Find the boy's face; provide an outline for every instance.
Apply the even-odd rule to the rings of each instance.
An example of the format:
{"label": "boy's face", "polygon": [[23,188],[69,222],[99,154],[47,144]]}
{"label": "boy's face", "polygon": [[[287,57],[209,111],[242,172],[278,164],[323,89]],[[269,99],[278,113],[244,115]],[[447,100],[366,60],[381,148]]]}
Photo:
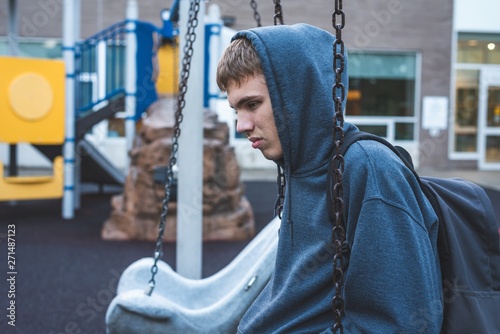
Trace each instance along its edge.
{"label": "boy's face", "polygon": [[247,137],[252,143],[253,149],[260,149],[265,158],[271,160],[278,160],[282,158],[282,149],[275,122],[269,92],[263,75],[259,74],[251,77],[243,81],[239,86],[236,83],[230,84],[227,90],[228,101],[230,105],[237,113],[237,131],[240,133],[245,133]]}

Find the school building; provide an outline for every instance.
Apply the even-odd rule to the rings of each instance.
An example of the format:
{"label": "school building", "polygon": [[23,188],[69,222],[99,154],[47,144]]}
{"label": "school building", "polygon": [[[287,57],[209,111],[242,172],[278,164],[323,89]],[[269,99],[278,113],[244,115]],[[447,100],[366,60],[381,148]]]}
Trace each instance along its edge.
{"label": "school building", "polygon": [[[343,2],[345,25],[342,36],[349,53],[349,70],[350,82],[346,118],[364,130],[376,133],[409,150],[418,166],[425,168],[446,169],[500,170],[500,26],[497,15],[500,11],[500,3],[496,0],[478,0],[473,2],[462,0],[351,0]],[[0,55],[9,55],[13,44],[9,42],[9,32],[17,29],[16,54],[20,56],[48,58],[61,58],[62,17],[65,0],[12,1],[0,3],[0,35]],[[253,8],[247,0],[211,0],[205,5],[218,4],[226,26],[236,30],[256,27],[259,20],[262,25],[272,25],[275,7],[272,1],[255,0]],[[92,35],[125,18],[126,0],[78,0],[80,8],[80,39]],[[333,32],[332,17],[335,1],[282,0],[284,24],[305,22]],[[244,168],[272,167],[250,149],[247,141],[234,133],[234,124],[230,125],[232,142]],[[160,25],[162,9],[171,7],[174,1],[144,0],[139,2],[139,19]],[[98,133],[106,134],[102,141],[121,141],[120,114],[110,119]],[[15,1],[18,15],[17,27],[8,27],[10,7]],[[8,164],[7,146],[0,144],[0,159]],[[26,154],[20,154],[21,164],[36,161],[31,157],[24,161]],[[234,123],[234,116],[225,115],[224,119]]]}

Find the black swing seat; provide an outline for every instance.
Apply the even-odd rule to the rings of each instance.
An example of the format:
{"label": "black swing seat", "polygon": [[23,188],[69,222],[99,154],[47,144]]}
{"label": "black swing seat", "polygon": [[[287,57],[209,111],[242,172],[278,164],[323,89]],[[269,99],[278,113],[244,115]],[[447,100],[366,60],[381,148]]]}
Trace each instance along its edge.
{"label": "black swing seat", "polygon": [[108,334],[150,333],[234,333],[242,316],[264,287],[274,271],[280,219],[276,217],[224,268],[214,275],[200,280],[189,279],[177,274],[166,262],[158,261],[158,272],[155,277],[156,285],[151,297],[146,294],[154,258],[143,258],[130,265],[123,273],[118,283],[117,295],[109,305],[106,315],[106,330]]}

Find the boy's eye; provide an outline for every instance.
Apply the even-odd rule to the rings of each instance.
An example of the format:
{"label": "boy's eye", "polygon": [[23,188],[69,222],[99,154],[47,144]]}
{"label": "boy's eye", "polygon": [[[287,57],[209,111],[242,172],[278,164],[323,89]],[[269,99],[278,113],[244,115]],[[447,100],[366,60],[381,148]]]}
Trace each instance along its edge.
{"label": "boy's eye", "polygon": [[249,108],[252,109],[252,110],[257,108],[259,104],[258,103],[258,102],[251,101],[253,102],[249,102],[248,105]]}

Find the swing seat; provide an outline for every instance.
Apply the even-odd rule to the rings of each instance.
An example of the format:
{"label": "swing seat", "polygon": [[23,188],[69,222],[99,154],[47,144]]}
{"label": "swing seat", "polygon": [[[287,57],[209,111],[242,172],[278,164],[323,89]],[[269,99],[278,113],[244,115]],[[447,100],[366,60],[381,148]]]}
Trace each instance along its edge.
{"label": "swing seat", "polygon": [[199,280],[189,279],[179,275],[166,262],[158,261],[158,272],[155,277],[156,285],[151,297],[145,293],[151,276],[152,258],[143,258],[130,265],[123,273],[118,283],[117,294],[108,307],[106,315],[107,334],[156,333],[234,333],[242,316],[264,287],[274,271],[280,219],[276,217],[224,268],[212,276]]}

